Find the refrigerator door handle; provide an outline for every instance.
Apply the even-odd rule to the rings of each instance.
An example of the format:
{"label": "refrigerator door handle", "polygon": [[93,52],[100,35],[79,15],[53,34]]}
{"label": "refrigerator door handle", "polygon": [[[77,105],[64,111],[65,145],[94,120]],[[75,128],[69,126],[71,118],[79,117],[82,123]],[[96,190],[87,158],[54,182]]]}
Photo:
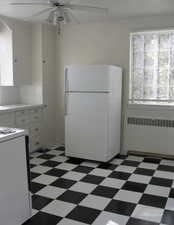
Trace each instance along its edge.
{"label": "refrigerator door handle", "polygon": [[65,112],[64,115],[67,116],[67,101],[68,95],[67,97],[68,93],[67,94],[68,90],[68,75],[67,77],[68,68],[65,68],[65,91],[64,98],[65,110],[64,108]]}
{"label": "refrigerator door handle", "polygon": [[68,108],[67,107],[68,103],[67,99],[68,101],[68,94],[69,93],[65,92],[64,100],[65,106],[65,111],[64,115],[67,116],[67,112]]}

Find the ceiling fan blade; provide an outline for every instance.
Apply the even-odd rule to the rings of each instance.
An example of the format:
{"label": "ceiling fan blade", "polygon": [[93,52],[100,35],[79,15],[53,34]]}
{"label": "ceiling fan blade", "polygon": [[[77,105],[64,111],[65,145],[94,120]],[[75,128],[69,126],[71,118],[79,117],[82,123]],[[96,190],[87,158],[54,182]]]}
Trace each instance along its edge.
{"label": "ceiling fan blade", "polygon": [[66,23],[70,23],[71,21],[71,20],[67,11],[65,10],[63,10],[63,12],[65,20]]}
{"label": "ceiling fan blade", "polygon": [[48,2],[11,2],[8,4],[13,5],[20,6],[24,6],[27,5],[25,6],[30,5],[32,6],[33,5],[38,5],[45,6],[46,5],[47,6],[51,4],[49,0]]}
{"label": "ceiling fan blade", "polygon": [[66,13],[68,16],[70,20],[69,22],[74,22],[79,24],[80,22],[79,21],[74,15],[71,11],[71,9],[67,9],[66,12]]}
{"label": "ceiling fan blade", "polygon": [[68,8],[69,9],[83,11],[94,12],[103,13],[107,13],[108,11],[108,9],[106,8],[97,7],[82,5],[67,4],[66,5],[65,3],[64,8]]}
{"label": "ceiling fan blade", "polygon": [[48,12],[54,8],[55,7],[51,7],[46,9],[45,9],[36,13],[31,16],[32,17],[36,17],[41,15],[47,12]]}

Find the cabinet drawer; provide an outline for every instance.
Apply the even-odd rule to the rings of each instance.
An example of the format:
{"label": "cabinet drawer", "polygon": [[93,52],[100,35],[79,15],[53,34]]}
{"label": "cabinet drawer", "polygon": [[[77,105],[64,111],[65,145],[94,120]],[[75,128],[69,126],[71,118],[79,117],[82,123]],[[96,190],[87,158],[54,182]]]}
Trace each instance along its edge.
{"label": "cabinet drawer", "polygon": [[25,123],[25,125],[29,123],[29,120],[28,115],[24,115],[22,116],[17,116],[16,119],[16,124],[17,126],[24,125]]}
{"label": "cabinet drawer", "polygon": [[30,110],[30,122],[34,122],[33,123],[40,121],[42,117],[42,111],[40,110]]}
{"label": "cabinet drawer", "polygon": [[37,136],[41,137],[41,124],[39,123],[35,123],[31,125],[30,128],[30,135],[33,136]]}
{"label": "cabinet drawer", "polygon": [[21,111],[17,111],[15,114],[16,117],[27,116],[28,116],[28,111],[26,110],[19,110]]}
{"label": "cabinet drawer", "polygon": [[40,137],[36,136],[34,137],[30,137],[30,150],[33,151],[34,151],[42,147],[42,146],[41,142]]}

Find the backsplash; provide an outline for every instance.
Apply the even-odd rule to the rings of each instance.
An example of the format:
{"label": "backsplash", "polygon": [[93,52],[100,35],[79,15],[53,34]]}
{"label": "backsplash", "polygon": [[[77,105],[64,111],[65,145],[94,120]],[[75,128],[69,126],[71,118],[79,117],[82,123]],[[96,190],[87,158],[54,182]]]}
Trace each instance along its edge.
{"label": "backsplash", "polygon": [[17,87],[0,87],[0,105],[3,105],[16,104],[20,103],[20,89]]}

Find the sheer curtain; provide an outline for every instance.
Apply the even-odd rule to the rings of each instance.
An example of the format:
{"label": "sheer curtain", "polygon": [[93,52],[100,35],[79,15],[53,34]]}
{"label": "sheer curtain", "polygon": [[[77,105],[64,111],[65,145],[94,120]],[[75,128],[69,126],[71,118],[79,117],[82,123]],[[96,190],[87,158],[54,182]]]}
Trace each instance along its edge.
{"label": "sheer curtain", "polygon": [[174,101],[174,31],[164,31],[160,32],[150,32],[136,33],[132,34],[131,41],[131,69],[130,99],[135,100],[139,100],[146,101],[144,100],[159,101]]}

